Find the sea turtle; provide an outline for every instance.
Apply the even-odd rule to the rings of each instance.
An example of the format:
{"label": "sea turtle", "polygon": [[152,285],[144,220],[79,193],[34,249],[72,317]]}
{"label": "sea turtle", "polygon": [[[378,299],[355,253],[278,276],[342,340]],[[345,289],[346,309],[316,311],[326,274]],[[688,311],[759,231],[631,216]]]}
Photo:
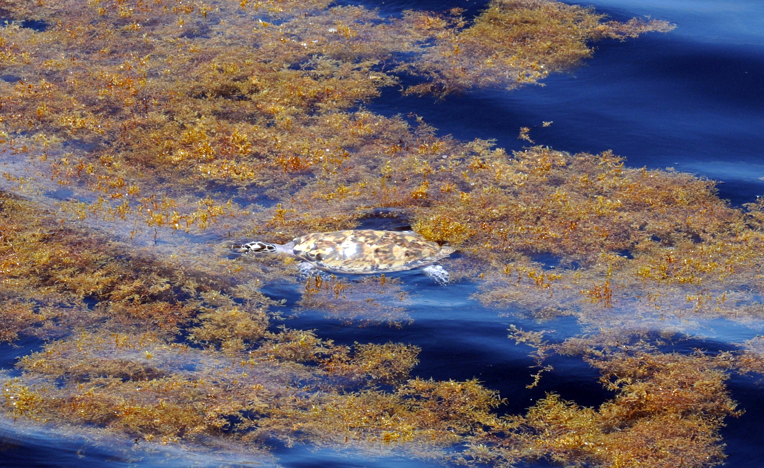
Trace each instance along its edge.
{"label": "sea turtle", "polygon": [[310,275],[316,269],[334,273],[357,274],[369,274],[395,272],[421,268],[423,272],[440,284],[448,284],[449,274],[443,267],[434,263],[454,253],[455,249],[429,241],[412,231],[356,230],[343,230],[334,232],[312,233],[298,237],[283,245],[258,241],[250,242],[238,247],[238,251],[247,253],[266,252],[285,254],[301,259],[300,270],[303,275]]}

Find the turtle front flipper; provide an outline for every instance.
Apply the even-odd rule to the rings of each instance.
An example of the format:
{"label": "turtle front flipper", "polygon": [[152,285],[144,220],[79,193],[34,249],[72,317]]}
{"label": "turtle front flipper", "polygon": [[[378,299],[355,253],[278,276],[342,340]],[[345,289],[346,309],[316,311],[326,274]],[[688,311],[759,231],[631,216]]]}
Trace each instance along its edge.
{"label": "turtle front flipper", "polygon": [[320,274],[320,270],[311,263],[307,262],[301,262],[299,265],[299,274],[300,278],[304,279],[312,276],[318,273]]}
{"label": "turtle front flipper", "polygon": [[[335,276],[331,274],[322,270],[309,262],[301,262],[298,267],[299,269],[299,279],[304,280],[309,280],[312,278],[319,282],[319,276],[321,281],[327,281]],[[320,283],[316,282],[317,287]]]}
{"label": "turtle front flipper", "polygon": [[436,282],[440,285],[444,286],[449,283],[449,275],[448,271],[439,265],[430,265],[421,269],[425,274]]}

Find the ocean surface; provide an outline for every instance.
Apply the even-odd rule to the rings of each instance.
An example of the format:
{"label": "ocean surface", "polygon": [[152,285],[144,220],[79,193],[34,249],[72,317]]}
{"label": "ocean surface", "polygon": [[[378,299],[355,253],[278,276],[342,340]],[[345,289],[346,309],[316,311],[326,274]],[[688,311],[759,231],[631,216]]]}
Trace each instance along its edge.
{"label": "ocean surface", "polygon": [[[597,43],[594,56],[572,72],[549,76],[538,85],[512,90],[477,90],[440,99],[402,95],[391,87],[366,107],[387,116],[416,114],[438,129],[438,134],[450,134],[459,139],[492,139],[511,152],[529,144],[517,138],[520,127],[528,127],[535,143],[570,152],[596,153],[609,150],[625,158],[628,167],[671,168],[717,181],[720,197],[737,207],[764,195],[764,2],[760,0],[665,0],[659,1],[597,0],[585,3],[619,21],[639,16],[665,19],[677,25],[673,31],[663,34],[653,33],[625,41],[606,40]],[[554,330],[550,340],[577,334],[579,325],[570,317],[542,324],[487,307],[469,298],[477,286],[467,281],[441,288],[416,275],[403,278],[412,299],[406,310],[413,322],[394,329],[388,325],[350,326],[324,316],[320,311],[304,311],[284,323],[289,327],[316,330],[317,335],[340,344],[402,342],[423,348],[413,374],[425,378],[462,380],[476,378],[509,400],[499,411],[518,415],[550,391],[584,406],[596,406],[613,396],[598,383],[599,373],[576,357],[555,356],[549,359],[555,370],[544,377],[536,388],[527,389],[534,362],[529,353],[533,350],[506,338],[511,324],[526,330]],[[91,432],[76,436],[17,422],[0,426],[0,467],[188,466],[257,465],[257,460],[217,459],[198,454],[139,453],[134,459],[124,458],[124,446],[112,452]],[[738,418],[729,418],[722,432],[727,456],[724,466],[738,468],[762,466],[764,458],[764,387],[757,376],[734,375],[727,383],[732,396],[746,412]],[[283,447],[274,452],[279,465],[292,468],[380,466],[421,467],[440,466],[429,462],[404,458],[372,458],[335,452]],[[764,333],[764,322],[761,328],[720,324],[695,338],[667,346],[666,350],[688,352],[697,348],[717,352]],[[478,13],[484,1],[390,1],[361,3],[393,16],[408,8],[442,10],[456,6],[467,8],[467,15]],[[13,346],[0,345],[0,363],[6,369],[40,343],[20,341]],[[298,297],[296,285],[271,285],[263,289],[270,297],[287,299],[282,311],[288,316]]]}

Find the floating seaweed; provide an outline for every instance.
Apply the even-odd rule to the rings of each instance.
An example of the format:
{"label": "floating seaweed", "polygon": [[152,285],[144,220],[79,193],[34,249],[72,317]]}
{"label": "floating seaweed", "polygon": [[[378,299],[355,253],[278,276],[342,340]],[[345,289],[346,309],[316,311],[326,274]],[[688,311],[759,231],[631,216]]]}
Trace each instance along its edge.
{"label": "floating seaweed", "polygon": [[[405,93],[445,96],[479,87],[518,88],[574,67],[592,54],[591,41],[667,31],[673,26],[661,21],[615,23],[588,8],[544,0],[494,0],[472,20],[457,9],[446,12],[407,11],[397,19],[357,6],[334,6],[326,0],[182,2],[177,0],[5,1],[1,13],[12,21],[0,28],[0,65],[9,79],[0,79],[0,279],[0,341],[11,343],[26,335],[48,340],[18,362],[18,378],[3,377],[4,413],[10,417],[59,425],[96,426],[111,434],[150,443],[267,453],[273,442],[407,455],[444,461],[503,465],[545,459],[563,465],[620,466],[712,466],[724,458],[719,431],[726,417],[740,414],[724,383],[731,372],[763,372],[760,339],[749,340],[737,351],[715,355],[670,353],[657,349],[664,336],[691,336],[711,318],[750,324],[761,320],[762,201],[737,210],[718,198],[713,182],[673,171],[630,168],[615,154],[571,154],[536,145],[511,154],[487,140],[461,141],[441,135],[419,118],[383,117],[362,107],[388,87],[418,79]],[[552,393],[521,414],[505,414],[503,397],[477,380],[433,380],[413,374],[421,349],[405,342],[337,344],[313,331],[288,328],[263,285],[293,281],[297,268],[291,259],[272,258],[257,262],[229,258],[230,239],[264,234],[281,243],[301,233],[357,228],[373,208],[404,211],[414,229],[426,238],[458,247],[463,257],[453,261],[454,279],[478,283],[477,301],[548,323],[560,316],[574,316],[584,332],[557,342],[540,333],[513,329],[512,339],[534,346],[537,372],[532,386],[555,371],[544,361],[554,353],[578,356],[601,372],[603,387],[614,395],[597,407],[583,407]],[[315,277],[301,285],[300,311],[314,310],[347,323],[406,325],[413,320],[404,280],[376,276],[362,280]],[[553,266],[538,260],[544,256],[557,259]],[[525,127],[519,136],[533,144]]]}

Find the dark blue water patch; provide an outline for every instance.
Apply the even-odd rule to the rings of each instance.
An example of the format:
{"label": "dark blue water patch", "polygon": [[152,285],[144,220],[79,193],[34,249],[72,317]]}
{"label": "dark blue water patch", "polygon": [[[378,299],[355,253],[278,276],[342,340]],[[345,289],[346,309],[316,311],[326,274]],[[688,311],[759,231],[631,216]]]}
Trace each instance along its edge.
{"label": "dark blue water patch", "polygon": [[294,282],[286,280],[284,280],[266,283],[260,290],[265,296],[276,301],[285,301],[282,310],[291,310],[300,299],[306,285],[304,281],[298,282]]}
{"label": "dark blue water patch", "polygon": [[37,32],[42,32],[48,29],[49,26],[47,22],[40,20],[25,20],[20,23],[21,27],[31,29]]}
{"label": "dark blue water patch", "polygon": [[[732,109],[742,117],[758,117],[758,122],[762,123],[762,117],[759,113],[764,109],[764,89],[760,86],[764,75],[764,48],[741,48],[730,46],[706,46],[700,52],[685,41],[671,42],[669,50],[663,50],[641,66],[632,68],[638,70],[648,66],[651,73],[671,78],[674,90],[680,92],[681,102],[687,102],[687,95],[703,98],[697,104],[711,112],[718,110],[725,114]],[[680,102],[675,100],[674,105]]]}
{"label": "dark blue water patch", "polygon": [[562,261],[563,261],[563,257],[549,253],[539,253],[535,254],[531,254],[530,257],[531,260],[540,264],[546,270],[555,269],[560,266]]}
{"label": "dark blue water patch", "polygon": [[749,203],[755,203],[757,198],[764,194],[764,185],[760,182],[752,182],[732,181],[730,182],[717,184],[717,193],[720,198],[729,201],[732,206],[739,207]]}
{"label": "dark blue water patch", "polygon": [[12,377],[20,375],[19,371],[15,370],[15,366],[21,358],[32,353],[40,351],[44,348],[45,341],[39,338],[26,336],[18,339],[11,343],[0,343],[0,368],[7,372]]}
{"label": "dark blue water patch", "polygon": [[22,80],[20,76],[19,76],[8,74],[3,74],[5,75],[0,75],[0,80],[10,83],[17,83]]}
{"label": "dark blue water patch", "polygon": [[[496,410],[503,414],[524,414],[527,409],[549,392],[553,392],[584,406],[598,406],[612,396],[598,383],[599,373],[579,357],[551,356],[540,365],[552,365],[554,370],[543,373],[538,385],[533,388],[527,388],[534,380],[534,375],[542,369],[530,355],[535,349],[523,344],[517,344],[508,337],[507,327],[487,326],[483,324],[455,323],[450,336],[446,336],[439,330],[437,343],[411,340],[418,344],[423,343],[423,350],[420,356],[421,364],[414,369],[414,374],[426,378],[464,380],[476,378],[487,388],[498,391],[502,397],[507,399],[506,404]],[[462,335],[460,341],[458,334],[470,329],[470,336]]]}
{"label": "dark blue water patch", "polygon": [[725,461],[725,466],[737,468],[742,467],[761,467],[764,444],[764,431],[759,429],[761,423],[764,419],[764,387],[761,375],[755,374],[742,375],[738,374],[733,374],[726,384],[732,397],[739,404],[738,409],[745,411],[740,417],[729,417],[725,419],[726,426],[722,428],[721,432],[725,445],[725,452],[728,457]]}
{"label": "dark blue water patch", "polygon": [[[601,376],[601,372],[587,363],[579,356],[569,356],[553,355],[546,359],[543,365],[551,365],[553,369],[547,372],[543,372],[537,386],[530,390],[525,390],[534,402],[543,398],[550,393],[558,394],[563,399],[572,401],[581,406],[597,408],[604,403],[614,397],[615,393],[604,389],[599,380]],[[539,372],[539,368],[535,367],[528,370],[528,374]],[[526,378],[526,384],[532,383],[532,378]]]}
{"label": "dark blue water patch", "polygon": [[528,463],[522,462],[512,466],[519,468],[557,468],[561,465],[554,464],[549,461],[545,459],[540,459],[542,460],[538,460]]}
{"label": "dark blue water patch", "polygon": [[[49,26],[47,22],[40,20],[23,20],[18,23],[20,27],[25,28],[31,29],[36,32],[43,32],[48,29]],[[7,17],[0,17],[0,26],[4,27],[13,22],[17,22],[17,21]]]}

